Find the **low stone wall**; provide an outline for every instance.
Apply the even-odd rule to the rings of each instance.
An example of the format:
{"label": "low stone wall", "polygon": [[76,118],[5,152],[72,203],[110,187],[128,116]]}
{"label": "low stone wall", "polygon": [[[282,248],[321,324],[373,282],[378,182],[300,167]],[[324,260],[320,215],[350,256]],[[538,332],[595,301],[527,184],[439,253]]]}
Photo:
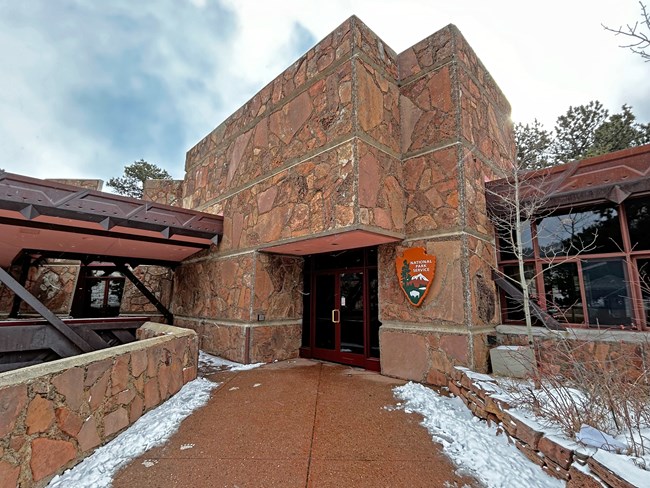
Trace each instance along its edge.
{"label": "low stone wall", "polygon": [[[573,450],[575,443],[550,435],[544,434],[536,424],[510,410],[510,406],[506,401],[491,396],[489,384],[496,382],[491,377],[470,371],[465,368],[458,367],[453,369],[449,379],[448,387],[450,391],[461,399],[474,415],[489,422],[495,422],[523,454],[550,475],[567,481],[567,488],[634,488],[634,486],[621,478],[593,457],[585,454],[588,450]],[[595,478],[591,473],[595,474],[599,479]]]}
{"label": "low stone wall", "polygon": [[[608,364],[620,369],[632,381],[636,381],[640,375],[645,374],[647,367],[650,362],[650,332],[609,329],[589,329],[569,328],[565,331],[553,331],[540,327],[532,327],[533,339],[539,362],[547,368],[554,368],[559,372],[564,366],[571,365],[575,361],[586,363],[596,362],[604,366]],[[528,345],[528,340],[525,327],[514,325],[500,325],[496,328],[498,345]],[[567,348],[558,348],[558,341],[563,341],[571,352],[562,354]]]}
{"label": "low stone wall", "polygon": [[79,462],[96,448],[110,440],[135,421],[145,412],[157,406],[181,389],[184,384],[196,378],[198,361],[198,340],[194,331],[148,322],[138,330],[138,341],[128,344],[0,374],[0,488],[29,487],[42,487],[55,475]]}

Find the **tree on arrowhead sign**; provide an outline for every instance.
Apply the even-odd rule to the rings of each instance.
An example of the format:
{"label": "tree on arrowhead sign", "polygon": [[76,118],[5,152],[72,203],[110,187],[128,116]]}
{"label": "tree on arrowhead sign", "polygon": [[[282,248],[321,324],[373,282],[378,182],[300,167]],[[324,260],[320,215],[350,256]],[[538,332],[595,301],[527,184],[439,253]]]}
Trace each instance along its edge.
{"label": "tree on arrowhead sign", "polygon": [[410,303],[417,307],[421,305],[433,281],[435,274],[436,257],[426,254],[425,248],[419,247],[405,249],[402,255],[397,256],[396,261],[396,269],[399,282],[402,289]]}

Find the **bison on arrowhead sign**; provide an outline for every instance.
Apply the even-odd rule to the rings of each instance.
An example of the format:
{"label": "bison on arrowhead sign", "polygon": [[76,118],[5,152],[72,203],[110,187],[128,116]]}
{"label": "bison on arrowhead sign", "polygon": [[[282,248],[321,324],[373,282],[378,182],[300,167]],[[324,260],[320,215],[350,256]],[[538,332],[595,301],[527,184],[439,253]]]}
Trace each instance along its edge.
{"label": "bison on arrowhead sign", "polygon": [[410,303],[416,306],[420,306],[428,292],[431,284],[434,278],[435,272],[436,257],[426,254],[425,249],[421,247],[405,249],[403,255],[396,257],[396,269],[399,282],[401,287]]}

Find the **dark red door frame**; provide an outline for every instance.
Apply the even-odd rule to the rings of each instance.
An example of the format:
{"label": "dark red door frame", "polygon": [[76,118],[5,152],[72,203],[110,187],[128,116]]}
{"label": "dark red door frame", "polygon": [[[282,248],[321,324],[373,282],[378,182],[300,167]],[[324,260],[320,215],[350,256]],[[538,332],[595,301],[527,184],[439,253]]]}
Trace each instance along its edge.
{"label": "dark red door frame", "polygon": [[[347,364],[368,369],[379,371],[380,367],[379,358],[370,358],[370,320],[369,285],[368,266],[332,269],[314,271],[311,275],[311,287],[312,291],[310,313],[310,337],[311,357],[328,361]],[[324,275],[334,275],[334,301],[331,308],[340,310],[341,299],[340,278],[341,274],[352,274],[357,273],[362,274],[363,312],[363,342],[364,354],[341,352],[341,327],[345,325],[340,322],[335,326],[335,340],[334,349],[330,350],[316,347],[316,314],[318,295],[318,290],[316,285],[317,277]]]}

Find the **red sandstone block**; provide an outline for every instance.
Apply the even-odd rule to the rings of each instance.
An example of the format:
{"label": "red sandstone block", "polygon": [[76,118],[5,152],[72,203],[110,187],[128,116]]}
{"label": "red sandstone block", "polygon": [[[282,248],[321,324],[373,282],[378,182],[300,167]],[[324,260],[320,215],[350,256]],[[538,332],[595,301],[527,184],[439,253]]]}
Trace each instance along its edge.
{"label": "red sandstone block", "polygon": [[52,383],[55,387],[57,391],[65,397],[66,406],[74,410],[78,410],[84,399],[84,369],[77,367],[76,368],[72,368],[58,375],[52,379]]}
{"label": "red sandstone block", "polygon": [[118,409],[105,416],[104,421],[104,437],[107,438],[120,431],[124,428],[129,425],[129,417],[126,409],[122,408],[118,408]]}
{"label": "red sandstone block", "polygon": [[31,434],[35,433],[44,432],[48,430],[54,421],[55,417],[52,402],[38,395],[30,402],[27,412],[25,422],[27,429],[27,434]]}
{"label": "red sandstone block", "polygon": [[517,425],[512,419],[509,415],[506,414],[502,420],[502,425],[503,427],[510,436],[515,437],[516,435],[516,431]]}
{"label": "red sandstone block", "polygon": [[171,375],[171,370],[170,366],[165,365],[161,365],[158,370],[158,378],[159,392],[161,401],[164,401],[169,395]]}
{"label": "red sandstone block", "polygon": [[130,423],[134,422],[142,416],[144,405],[144,401],[138,394],[133,400],[129,408],[129,417]]}
{"label": "red sandstone block", "polygon": [[127,405],[133,400],[136,395],[136,390],[132,388],[128,388],[122,391],[115,396],[115,400],[117,404],[122,405]]}
{"label": "red sandstone block", "polygon": [[30,465],[32,472],[33,481],[38,481],[50,475],[54,474],[76,457],[76,450],[73,444],[67,441],[54,440],[45,438],[37,438],[32,443],[31,447],[32,453],[30,461]]}
{"label": "red sandstone block", "polygon": [[450,373],[451,378],[456,382],[460,382],[463,374],[461,370],[455,367],[452,367]]}
{"label": "red sandstone block", "polygon": [[130,355],[124,355],[116,358],[111,373],[111,394],[114,395],[125,389],[128,384],[129,376],[129,367]]}
{"label": "red sandstone block", "polygon": [[174,359],[170,367],[170,377],[169,392],[171,395],[175,394],[182,388],[183,384],[183,370],[181,362],[178,358],[174,358]]}
{"label": "red sandstone block", "polygon": [[456,396],[460,397],[462,394],[461,388],[456,383],[452,381],[453,382],[449,382],[448,387],[451,393],[455,395]]}
{"label": "red sandstone block", "polygon": [[563,469],[568,471],[573,459],[573,450],[567,448],[555,442],[547,436],[542,436],[538,443],[537,449],[553,462]]}
{"label": "red sandstone block", "polygon": [[56,419],[60,430],[72,437],[76,436],[79,432],[83,424],[83,419],[77,414],[66,407],[61,407],[56,409]]}
{"label": "red sandstone block", "polygon": [[191,366],[183,369],[183,382],[184,384],[196,379],[197,375],[197,370],[196,366]]}
{"label": "red sandstone block", "polygon": [[106,359],[101,361],[95,362],[91,364],[86,367],[86,377],[83,385],[87,387],[93,385],[112,365],[113,361],[110,359]]}
{"label": "red sandstone block", "polygon": [[94,411],[98,409],[101,404],[106,400],[110,377],[110,371],[107,370],[94,384],[88,391],[88,401],[90,405],[91,410]]}
{"label": "red sandstone block", "polygon": [[162,350],[159,346],[155,348],[149,349],[147,354],[148,358],[147,367],[147,377],[155,377],[157,373],[159,363],[161,360]]}
{"label": "red sandstone block", "polygon": [[550,475],[556,478],[564,480],[568,480],[570,478],[569,471],[559,466],[551,460],[549,458],[545,458],[544,461],[545,465],[544,470]]}
{"label": "red sandstone block", "polygon": [[0,390],[0,437],[4,437],[13,431],[16,421],[27,402],[27,389],[26,385],[22,384],[21,385],[11,386]]}
{"label": "red sandstone block", "polygon": [[532,449],[527,445],[516,439],[515,439],[514,443],[517,448],[532,462],[536,464],[541,467],[545,465],[544,457],[539,454],[536,450]]}
{"label": "red sandstone block", "polygon": [[624,480],[620,478],[614,473],[594,459],[590,457],[587,462],[588,465],[594,474],[595,474],[603,481],[612,488],[635,488],[633,485]]}
{"label": "red sandstone block", "polygon": [[79,445],[79,449],[83,452],[85,452],[99,445],[101,441],[98,434],[97,429],[95,418],[92,416],[86,420],[79,433],[76,437]]}
{"label": "red sandstone block", "polygon": [[512,420],[514,420],[517,425],[516,432],[516,437],[525,443],[533,449],[536,450],[538,449],[538,444],[544,433],[538,431],[533,427],[527,424],[521,419],[516,418]]}
{"label": "red sandstone block", "polygon": [[15,466],[9,463],[4,461],[0,461],[0,488],[15,488],[17,484],[18,477],[20,473],[20,466]]}
{"label": "red sandstone block", "polygon": [[570,479],[567,483],[567,488],[602,488],[603,486],[600,481],[599,481],[592,476],[584,472],[572,465],[569,471],[569,475]]}
{"label": "red sandstone block", "polygon": [[160,395],[157,378],[153,378],[145,383],[144,390],[144,397],[145,409],[148,410],[156,406],[160,403]]}
{"label": "red sandstone block", "polygon": [[498,416],[502,415],[502,411],[492,397],[486,395],[485,400],[485,410],[490,413],[495,414],[493,415]]}
{"label": "red sandstone block", "polygon": [[488,418],[488,413],[476,403],[470,403],[469,407],[473,414],[478,417],[485,420]]}
{"label": "red sandstone block", "polygon": [[137,378],[144,372],[147,367],[147,350],[134,351],[136,352],[131,353],[131,370],[132,376]]}
{"label": "red sandstone block", "polygon": [[470,391],[469,390],[466,394],[466,395],[469,400],[474,403],[483,410],[485,410],[485,402],[483,402],[479,396],[474,393]]}

